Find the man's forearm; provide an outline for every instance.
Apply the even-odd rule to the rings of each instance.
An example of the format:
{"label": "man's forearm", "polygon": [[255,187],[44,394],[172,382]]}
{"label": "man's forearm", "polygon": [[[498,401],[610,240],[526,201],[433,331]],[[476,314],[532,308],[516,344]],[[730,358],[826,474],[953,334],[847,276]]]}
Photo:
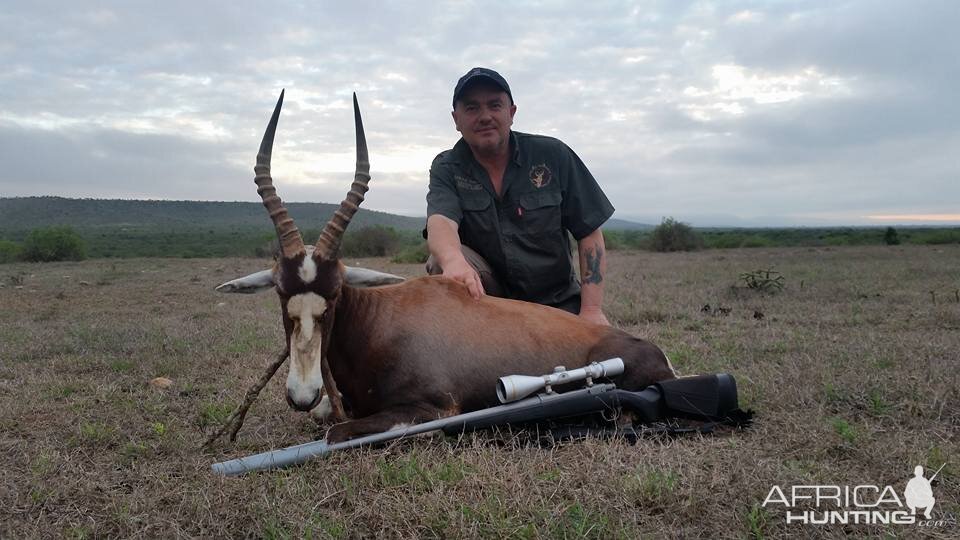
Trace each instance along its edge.
{"label": "man's forearm", "polygon": [[453,262],[463,258],[457,225],[455,221],[438,214],[429,217],[427,221],[427,242],[429,251],[442,267],[448,267]]}
{"label": "man's forearm", "polygon": [[582,290],[581,295],[581,311],[600,310],[603,301],[604,283],[606,271],[606,254],[602,231],[598,229],[589,235],[581,239],[578,243],[578,249],[580,265]]}
{"label": "man's forearm", "polygon": [[464,284],[474,298],[478,299],[485,294],[481,279],[476,269],[468,263],[464,255],[458,232],[458,224],[452,220],[441,215],[436,214],[429,217],[427,222],[428,248],[431,254],[442,270],[444,276]]}

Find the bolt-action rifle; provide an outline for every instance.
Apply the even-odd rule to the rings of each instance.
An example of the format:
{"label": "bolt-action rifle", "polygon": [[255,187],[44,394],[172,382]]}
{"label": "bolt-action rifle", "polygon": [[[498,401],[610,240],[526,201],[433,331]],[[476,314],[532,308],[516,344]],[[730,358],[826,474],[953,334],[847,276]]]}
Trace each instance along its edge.
{"label": "bolt-action rifle", "polygon": [[[553,373],[538,377],[514,375],[499,378],[496,394],[503,405],[426,422],[333,444],[316,441],[214,464],[213,471],[225,475],[233,475],[300,464],[311,458],[340,450],[375,444],[439,430],[449,435],[485,428],[583,416],[595,413],[617,413],[622,410],[630,411],[643,423],[650,423],[671,417],[690,417],[705,420],[721,420],[738,411],[736,382],[732,375],[723,373],[680,378],[656,383],[639,392],[618,389],[611,383],[594,383],[594,379],[606,378],[621,374],[625,368],[622,359],[614,358],[572,370],[557,367]],[[554,392],[552,387],[585,380],[585,387],[561,393]],[[539,389],[544,391],[527,398]]]}

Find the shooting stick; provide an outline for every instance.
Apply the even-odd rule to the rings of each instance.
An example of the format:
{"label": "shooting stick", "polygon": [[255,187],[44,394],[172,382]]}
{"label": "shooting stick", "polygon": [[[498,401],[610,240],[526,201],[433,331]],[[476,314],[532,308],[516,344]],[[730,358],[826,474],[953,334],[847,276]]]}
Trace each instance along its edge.
{"label": "shooting stick", "polygon": [[279,368],[289,356],[289,347],[281,353],[268,365],[258,381],[247,390],[243,403],[235,409],[220,428],[220,429],[209,436],[202,446],[202,448],[207,448],[217,439],[229,429],[230,430],[229,437],[230,442],[235,442],[236,436],[244,421],[245,416],[248,410],[257,397],[259,393],[271,379]]}

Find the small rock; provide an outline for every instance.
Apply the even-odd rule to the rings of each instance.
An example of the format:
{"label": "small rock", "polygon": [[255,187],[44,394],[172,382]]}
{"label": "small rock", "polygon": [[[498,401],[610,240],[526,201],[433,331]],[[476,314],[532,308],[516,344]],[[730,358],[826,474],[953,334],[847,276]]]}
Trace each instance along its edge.
{"label": "small rock", "polygon": [[90,284],[89,282],[85,281],[79,281],[79,285],[84,286],[89,286]]}
{"label": "small rock", "polygon": [[160,389],[166,389],[170,387],[174,382],[170,379],[165,377],[157,377],[151,380],[147,383],[152,387]]}

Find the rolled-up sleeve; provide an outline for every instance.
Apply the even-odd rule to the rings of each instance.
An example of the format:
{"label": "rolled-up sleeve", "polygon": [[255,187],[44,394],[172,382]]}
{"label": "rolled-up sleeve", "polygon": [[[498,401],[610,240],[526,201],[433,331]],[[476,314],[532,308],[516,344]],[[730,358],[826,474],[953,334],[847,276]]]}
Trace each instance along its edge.
{"label": "rolled-up sleeve", "polygon": [[578,241],[596,230],[611,217],[614,212],[614,208],[586,166],[570,148],[566,146],[567,156],[565,163],[565,171],[562,177],[565,181],[565,192],[562,205],[562,217],[563,225]]}

